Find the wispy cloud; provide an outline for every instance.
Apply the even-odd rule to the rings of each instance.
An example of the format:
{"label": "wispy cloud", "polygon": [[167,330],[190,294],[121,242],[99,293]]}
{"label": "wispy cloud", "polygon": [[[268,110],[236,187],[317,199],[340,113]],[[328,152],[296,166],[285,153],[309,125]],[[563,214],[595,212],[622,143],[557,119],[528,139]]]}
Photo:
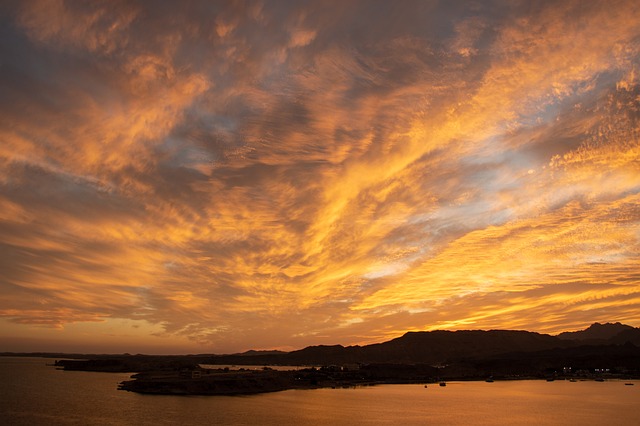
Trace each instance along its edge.
{"label": "wispy cloud", "polygon": [[393,2],[190,2],[182,6],[140,2],[79,3],[63,1],[28,1],[2,5],[0,128],[0,309],[6,335],[61,333],[72,343],[86,326],[116,343],[135,338],[152,348],[167,342],[221,352],[251,348],[298,347],[315,343],[363,343],[394,336],[407,330],[443,328],[522,328],[551,332],[582,327],[592,321],[618,320],[639,326],[640,184],[638,52],[640,9],[634,2],[485,2],[479,3]]}

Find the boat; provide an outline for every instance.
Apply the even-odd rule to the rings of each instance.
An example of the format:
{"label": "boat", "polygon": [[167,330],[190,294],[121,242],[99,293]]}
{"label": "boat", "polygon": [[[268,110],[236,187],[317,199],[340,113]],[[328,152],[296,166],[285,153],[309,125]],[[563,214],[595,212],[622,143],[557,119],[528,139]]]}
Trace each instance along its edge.
{"label": "boat", "polygon": [[439,385],[440,387],[444,387],[446,386],[446,382],[442,381],[444,382],[440,382]]}
{"label": "boat", "polygon": [[625,383],[625,386],[634,386],[634,383]]}

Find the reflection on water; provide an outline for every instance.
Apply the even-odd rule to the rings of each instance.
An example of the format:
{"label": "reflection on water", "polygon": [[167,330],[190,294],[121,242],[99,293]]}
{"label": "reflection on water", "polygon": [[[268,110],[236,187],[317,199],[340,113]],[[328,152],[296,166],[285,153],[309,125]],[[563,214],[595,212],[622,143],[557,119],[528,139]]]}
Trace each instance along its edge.
{"label": "reflection on water", "polygon": [[640,398],[640,386],[627,386],[621,381],[592,382],[547,381],[477,382],[447,382],[447,387],[414,385],[391,385],[346,389],[329,389],[286,391],[269,394],[237,397],[208,396],[204,397],[150,396],[116,390],[117,383],[128,378],[128,374],[59,371],[45,365],[53,360],[33,358],[0,358],[0,425],[49,425],[66,424],[89,425],[161,425],[178,424],[285,425],[396,424],[493,425],[497,424],[520,425],[636,425],[640,424],[640,413],[637,409]]}

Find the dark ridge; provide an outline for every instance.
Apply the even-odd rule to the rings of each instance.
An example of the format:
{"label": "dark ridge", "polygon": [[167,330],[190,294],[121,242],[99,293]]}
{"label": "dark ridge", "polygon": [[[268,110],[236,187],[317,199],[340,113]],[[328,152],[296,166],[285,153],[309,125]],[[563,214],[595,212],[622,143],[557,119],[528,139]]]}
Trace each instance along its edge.
{"label": "dark ridge", "polygon": [[564,332],[557,335],[558,338],[568,340],[596,340],[605,341],[613,338],[622,332],[638,331],[639,330],[628,325],[621,324],[621,322],[600,324],[601,323],[596,322],[584,330],[572,332]]}
{"label": "dark ridge", "polygon": [[[179,363],[185,360],[193,364],[204,363],[208,364],[251,365],[321,365],[355,363],[422,363],[433,364],[446,363],[473,356],[485,357],[503,353],[524,352],[532,352],[590,344],[613,344],[622,345],[628,342],[640,347],[640,329],[619,323],[596,323],[582,331],[561,333],[557,336],[525,331],[501,330],[484,331],[480,330],[408,332],[402,336],[386,342],[362,346],[323,345],[311,346],[291,352],[251,350],[240,354],[222,355],[136,355],[122,354],[118,355],[104,354],[98,355],[51,353],[0,353],[5,356],[35,356],[85,360],[102,360],[102,366],[85,362],[83,368],[77,363],[78,368],[108,369],[122,371],[143,371],[142,366],[147,365],[152,366],[169,362]],[[107,360],[118,359],[119,366]]]}

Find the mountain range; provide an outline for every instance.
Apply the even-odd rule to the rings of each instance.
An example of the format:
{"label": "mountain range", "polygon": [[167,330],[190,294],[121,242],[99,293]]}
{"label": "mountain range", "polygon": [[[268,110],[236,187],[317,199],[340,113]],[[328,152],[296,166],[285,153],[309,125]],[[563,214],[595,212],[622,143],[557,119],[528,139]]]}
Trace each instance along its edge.
{"label": "mountain range", "polygon": [[[320,345],[289,352],[253,350],[237,354],[219,355],[206,354],[165,356],[153,355],[65,355],[55,365],[66,370],[129,372],[177,371],[196,368],[200,365],[234,366],[241,368],[248,365],[261,366],[323,366],[321,370],[346,375],[345,371],[355,369],[361,377],[378,380],[434,380],[438,378],[473,380],[487,377],[506,378],[541,377],[555,377],[562,374],[572,377],[592,377],[604,371],[617,377],[640,378],[640,329],[619,323],[594,324],[582,331],[561,333],[555,336],[527,331],[499,330],[477,330],[410,332],[386,342],[362,346]],[[39,356],[60,356],[52,354]]]}
{"label": "mountain range", "polygon": [[360,363],[428,364],[435,365],[468,359],[476,359],[492,357],[502,354],[520,354],[567,350],[585,346],[619,346],[627,344],[640,348],[640,329],[619,323],[595,323],[583,331],[561,333],[556,336],[525,331],[501,330],[473,330],[449,331],[408,332],[402,336],[386,342],[362,346],[323,345],[307,347],[303,349],[290,352],[267,352],[253,351],[230,355],[213,355],[213,363],[220,364],[274,365],[316,365]]}
{"label": "mountain range", "polygon": [[[348,386],[387,383],[429,383],[453,380],[504,380],[545,378],[550,381],[557,379],[581,380],[640,379],[640,329],[618,323],[595,324],[582,331],[561,333],[556,336],[525,331],[501,330],[478,330],[411,332],[386,342],[362,346],[321,345],[290,352],[252,350],[243,353],[227,355],[192,355],[170,356],[134,355],[93,355],[55,361],[54,365],[65,370],[116,372],[136,372],[132,379],[121,383],[119,389],[142,393],[188,395],[224,395],[267,392],[285,389]],[[308,366],[305,368],[282,371],[265,366]],[[265,365],[262,369],[245,368],[246,365]]]}

